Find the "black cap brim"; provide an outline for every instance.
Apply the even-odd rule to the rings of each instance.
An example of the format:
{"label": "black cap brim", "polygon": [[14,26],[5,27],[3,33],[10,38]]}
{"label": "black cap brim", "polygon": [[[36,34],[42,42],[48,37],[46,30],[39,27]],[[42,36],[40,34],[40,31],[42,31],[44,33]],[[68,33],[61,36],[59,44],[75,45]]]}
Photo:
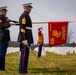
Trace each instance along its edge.
{"label": "black cap brim", "polygon": [[28,6],[28,7],[33,8],[32,6]]}
{"label": "black cap brim", "polygon": [[9,11],[6,9],[1,9],[4,11]]}

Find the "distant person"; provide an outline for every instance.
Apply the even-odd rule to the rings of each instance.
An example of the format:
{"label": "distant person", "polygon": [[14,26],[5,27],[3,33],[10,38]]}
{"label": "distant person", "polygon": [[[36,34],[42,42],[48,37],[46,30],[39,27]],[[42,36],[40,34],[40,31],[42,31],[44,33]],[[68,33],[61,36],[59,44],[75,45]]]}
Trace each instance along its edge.
{"label": "distant person", "polygon": [[7,50],[7,48],[9,44],[10,38],[10,34],[9,30],[10,24],[8,21],[9,21],[8,17],[6,17],[7,12],[7,8],[6,10],[7,6],[2,6],[4,7],[0,7],[0,71],[5,71],[5,57]]}
{"label": "distant person", "polygon": [[44,43],[44,36],[42,32],[42,27],[40,28],[38,28],[38,42],[37,43],[39,47],[38,48],[38,57],[41,57],[42,47]]}
{"label": "distant person", "polygon": [[[18,29],[20,30],[19,33],[18,40],[20,43],[20,49],[21,53],[20,58],[19,71],[19,73],[25,74],[28,73],[28,66],[29,52],[29,48],[31,43],[33,43],[32,29],[32,24],[31,20],[30,15],[29,15],[33,7],[32,6],[31,7],[32,3],[26,3],[28,4],[23,4],[24,11],[21,15],[19,19],[20,28]],[[28,48],[28,46],[29,46],[29,47]]]}

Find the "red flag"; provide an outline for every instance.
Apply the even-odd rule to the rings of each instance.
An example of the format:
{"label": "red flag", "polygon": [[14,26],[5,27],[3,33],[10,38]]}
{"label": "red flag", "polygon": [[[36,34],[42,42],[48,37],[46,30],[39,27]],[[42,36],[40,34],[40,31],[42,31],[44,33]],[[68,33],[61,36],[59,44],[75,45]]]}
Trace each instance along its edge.
{"label": "red flag", "polygon": [[68,22],[50,22],[49,21],[48,26],[49,40],[49,46],[59,45],[62,44],[66,44],[67,40],[67,32],[68,26]]}

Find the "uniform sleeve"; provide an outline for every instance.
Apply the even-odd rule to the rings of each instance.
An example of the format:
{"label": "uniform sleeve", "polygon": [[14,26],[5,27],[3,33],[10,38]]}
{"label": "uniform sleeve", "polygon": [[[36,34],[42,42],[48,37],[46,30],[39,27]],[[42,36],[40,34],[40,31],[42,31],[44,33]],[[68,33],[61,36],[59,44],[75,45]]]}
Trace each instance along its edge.
{"label": "uniform sleeve", "polygon": [[22,39],[22,40],[26,40],[26,17],[21,17],[19,23],[20,21],[20,31]]}
{"label": "uniform sleeve", "polygon": [[10,27],[10,23],[8,21],[7,23],[7,19],[6,22],[3,22],[4,19],[5,21],[5,18],[1,18],[0,16],[0,29],[5,29]]}
{"label": "uniform sleeve", "polygon": [[38,45],[42,44],[42,42],[41,31],[38,31]]}
{"label": "uniform sleeve", "polygon": [[5,17],[6,21],[3,25],[4,29],[9,28],[11,26],[9,20],[9,18],[7,17]]}

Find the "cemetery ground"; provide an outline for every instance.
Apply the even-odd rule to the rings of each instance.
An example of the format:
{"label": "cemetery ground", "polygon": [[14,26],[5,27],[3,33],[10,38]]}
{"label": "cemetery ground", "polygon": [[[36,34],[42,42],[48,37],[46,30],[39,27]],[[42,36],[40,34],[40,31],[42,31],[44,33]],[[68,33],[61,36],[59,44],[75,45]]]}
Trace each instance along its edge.
{"label": "cemetery ground", "polygon": [[[6,71],[0,71],[0,75],[76,75],[76,54],[75,53],[71,54],[68,52],[68,54],[63,56],[64,55],[61,55],[49,52],[48,53],[47,51],[45,56],[41,56],[41,58],[39,58],[39,60],[34,56],[32,52],[31,51],[29,57],[28,70],[28,74],[20,74],[18,73],[19,65],[20,53],[18,52],[14,52],[16,53],[11,53],[6,55]],[[43,66],[40,62],[41,61],[46,67]],[[36,51],[32,51],[36,54],[37,56],[37,52]],[[46,69],[47,66],[48,69]]]}

